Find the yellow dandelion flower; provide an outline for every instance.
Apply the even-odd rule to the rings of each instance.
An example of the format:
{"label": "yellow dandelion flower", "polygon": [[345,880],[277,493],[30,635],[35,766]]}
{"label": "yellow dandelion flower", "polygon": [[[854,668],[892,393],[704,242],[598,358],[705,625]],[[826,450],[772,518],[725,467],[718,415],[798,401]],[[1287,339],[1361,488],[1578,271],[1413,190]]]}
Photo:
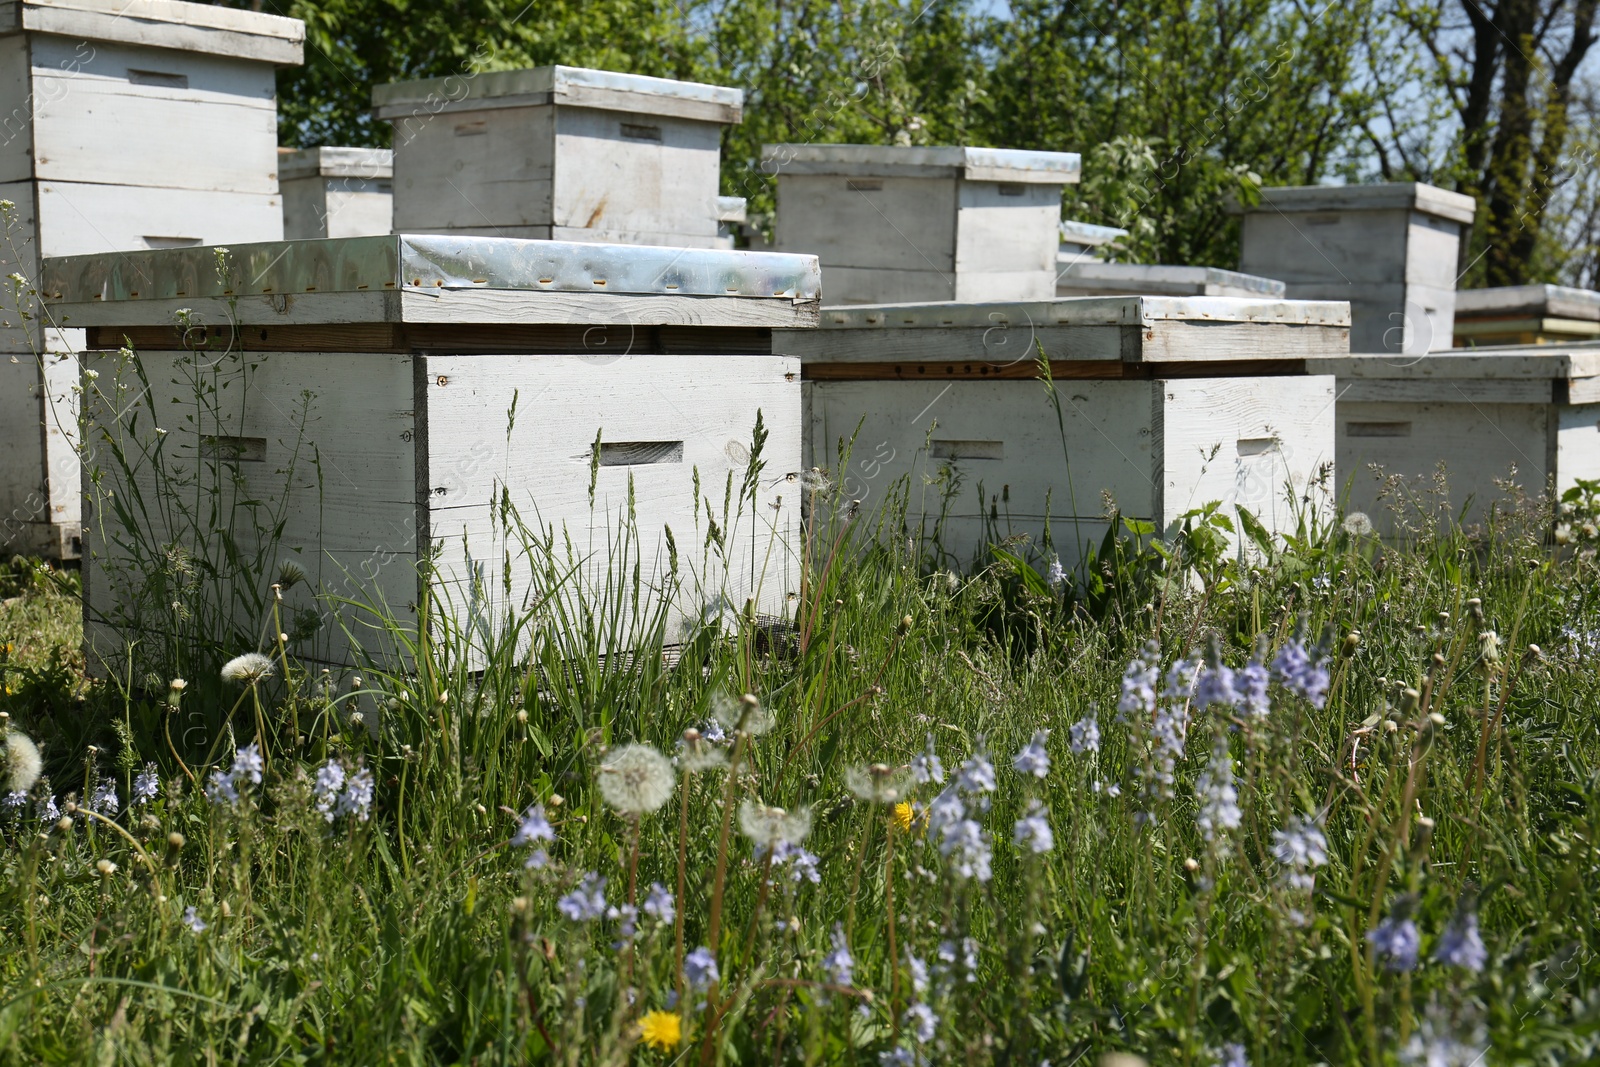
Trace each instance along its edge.
{"label": "yellow dandelion flower", "polygon": [[902,832],[908,832],[912,825],[914,814],[912,804],[908,801],[902,801],[894,805],[893,812],[894,825]]}
{"label": "yellow dandelion flower", "polygon": [[677,1014],[652,1009],[639,1020],[641,1041],[652,1049],[667,1050],[675,1048],[681,1043],[682,1038],[681,1019]]}

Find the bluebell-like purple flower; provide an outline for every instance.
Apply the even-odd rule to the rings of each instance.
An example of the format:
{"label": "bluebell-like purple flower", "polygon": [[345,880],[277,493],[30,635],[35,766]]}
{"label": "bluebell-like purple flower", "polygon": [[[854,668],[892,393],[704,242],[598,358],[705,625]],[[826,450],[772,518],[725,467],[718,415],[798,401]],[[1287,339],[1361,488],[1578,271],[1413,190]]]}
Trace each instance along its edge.
{"label": "bluebell-like purple flower", "polygon": [[1030,803],[1023,817],[1017,820],[1014,827],[1014,843],[1020,849],[1036,854],[1051,852],[1054,846],[1053,833],[1049,824],[1044,806],[1036,797]]}
{"label": "bluebell-like purple flower", "polygon": [[1298,637],[1291,637],[1279,650],[1272,664],[1272,672],[1282,686],[1304,698],[1314,707],[1320,710],[1324,705],[1329,684],[1329,674],[1326,659],[1312,660],[1310,653]]}
{"label": "bluebell-like purple flower", "polygon": [[831,937],[832,951],[823,959],[823,967],[828,973],[830,980],[834,985],[848,987],[853,985],[854,977],[853,969],[855,962],[849,950],[842,924],[836,923]]}
{"label": "bluebell-like purple flower", "polygon": [[1416,924],[1410,919],[1390,915],[1365,935],[1378,955],[1385,958],[1385,965],[1388,970],[1402,972],[1414,969],[1420,949],[1420,935]]}
{"label": "bluebell-like purple flower", "polygon": [[1212,706],[1237,707],[1241,699],[1235,684],[1235,672],[1224,663],[1216,666],[1202,668],[1194,690],[1193,705],[1197,712]]}
{"label": "bluebell-like purple flower", "polygon": [[642,909],[645,913],[663,924],[673,923],[675,915],[675,904],[673,894],[658,882],[653,882],[647,895]]}
{"label": "bluebell-like purple flower", "polygon": [[1478,917],[1475,913],[1468,911],[1459,914],[1441,934],[1433,955],[1436,961],[1468,970],[1474,973],[1481,973],[1488,961],[1488,952],[1480,934]]}
{"label": "bluebell-like purple flower", "polygon": [[1244,714],[1257,718],[1265,718],[1271,711],[1269,688],[1270,675],[1266,667],[1257,660],[1253,659],[1235,675],[1235,686],[1239,695],[1238,707]]}
{"label": "bluebell-like purple flower", "polygon": [[932,1041],[937,1032],[938,1018],[926,1004],[918,1003],[908,1008],[902,1018],[902,1024],[920,1044],[926,1044]]}
{"label": "bluebell-like purple flower", "polygon": [[1013,760],[1013,767],[1018,773],[1042,779],[1048,776],[1050,768],[1050,759],[1045,747],[1050,730],[1041,728],[1034,733],[1029,743],[1017,753]]}
{"label": "bluebell-like purple flower", "polygon": [[686,955],[684,961],[684,974],[689,985],[696,989],[703,989],[718,981],[720,977],[717,960],[707,947],[700,946]]}
{"label": "bluebell-like purple flower", "polygon": [[1091,713],[1072,725],[1069,731],[1069,740],[1071,751],[1076,755],[1098,752],[1100,747],[1100,732],[1095,715]]}
{"label": "bluebell-like purple flower", "polygon": [[916,782],[923,784],[943,785],[946,775],[941,759],[935,752],[933,735],[929,733],[925,752],[912,760],[910,765],[912,774]]}
{"label": "bluebell-like purple flower", "polygon": [[605,888],[607,879],[593,872],[585,874],[578,887],[557,902],[557,908],[569,921],[586,923],[602,918],[606,914]]}

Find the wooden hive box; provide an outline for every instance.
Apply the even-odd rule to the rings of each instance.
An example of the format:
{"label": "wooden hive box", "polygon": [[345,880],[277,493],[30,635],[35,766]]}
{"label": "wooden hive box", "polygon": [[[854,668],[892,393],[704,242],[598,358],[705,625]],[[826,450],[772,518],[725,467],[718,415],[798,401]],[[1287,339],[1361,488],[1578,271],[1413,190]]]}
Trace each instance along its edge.
{"label": "wooden hive box", "polygon": [[1366,512],[1384,533],[1394,532],[1390,509],[1379,499],[1381,484],[1369,467],[1379,464],[1385,475],[1404,478],[1403,494],[1426,502],[1442,463],[1450,491],[1443,519],[1479,522],[1493,503],[1508,498],[1498,482],[1511,478],[1535,498],[1551,484],[1558,494],[1579,479],[1600,479],[1600,347],[1548,345],[1441,351],[1413,361],[1361,354],[1311,363],[1316,372],[1336,375],[1339,388],[1336,467],[1341,490],[1350,482],[1349,510]]}
{"label": "wooden hive box", "polygon": [[1389,183],[1372,185],[1262,188],[1260,204],[1243,209],[1240,271],[1286,281],[1288,298],[1316,300],[1345,300],[1351,304],[1351,351],[1416,355],[1451,346],[1461,233],[1474,217],[1473,198],[1420,183]]}
{"label": "wooden hive box", "polygon": [[[38,278],[39,257],[214,242],[277,240],[282,226],[277,181],[275,67],[301,62],[303,25],[299,20],[179,0],[6,0],[0,3],[0,104],[8,115],[0,145],[0,198],[15,204],[10,240],[0,243],[0,274]],[[77,381],[78,334],[42,331],[35,316],[25,325],[7,291],[0,330],[0,549],[76,557],[79,519],[73,386]]]}
{"label": "wooden hive box", "polygon": [[[520,548],[500,538],[501,502],[518,508],[529,525],[576,549],[581,573],[604,577],[608,542],[630,512],[637,527],[645,583],[665,580],[670,527],[681,562],[681,618],[693,619],[706,602],[781,614],[794,581],[787,531],[799,495],[785,484],[799,470],[801,398],[797,361],[774,350],[773,330],[816,323],[819,275],[814,258],[778,254],[521,241],[453,235],[375,237],[233,246],[220,278],[210,247],[47,261],[47,301],[60,318],[88,330],[87,370],[99,373],[86,396],[95,443],[86,460],[85,610],[91,650],[104,657],[144,630],[118,614],[137,601],[141,581],[112,511],[118,499],[149,502],[142,538],[186,540],[163,517],[181,494],[157,495],[153,462],[122,475],[111,450],[163,449],[167,464],[205,473],[221,466],[238,491],[283,507],[284,532],[271,551],[273,561],[296,560],[318,587],[390,606],[403,622],[419,603],[419,558],[432,551],[430,591],[474,619],[536,598]],[[730,521],[723,505],[746,478],[758,411],[767,433],[757,502]],[[335,626],[296,652],[316,661],[347,663],[354,657]],[[149,393],[118,401],[130,370],[116,349],[126,337],[141,351]],[[712,516],[727,553],[706,546]],[[248,632],[259,620],[231,619]],[[190,308],[187,330],[173,325]]]}
{"label": "wooden hive box", "polygon": [[816,254],[826,272],[829,303],[846,304],[940,301],[1039,300],[1054,295],[1062,188],[1079,180],[1078,154],[978,148],[776,144],[763,147],[763,169],[777,175],[776,245],[780,250]]}
{"label": "wooden hive box", "polygon": [[[1213,501],[1248,509],[1270,530],[1294,529],[1297,496],[1333,461],[1333,379],[1306,372],[1307,359],[1348,351],[1348,307],[1338,303],[1201,298],[1105,297],[1038,302],[825,308],[820,331],[785,336],[783,348],[800,356],[807,385],[807,465],[836,468],[841,442],[854,441],[840,490],[870,506],[882,501],[898,478],[910,477],[909,524],[937,540],[948,561],[964,565],[987,556],[988,545],[1023,535],[1041,543],[1048,522],[1054,550],[1069,569],[1106,534],[1106,493],[1124,513],[1169,533],[1185,513]],[[1061,422],[1037,374],[1040,348],[1050,365],[1061,406]]]}
{"label": "wooden hive box", "polygon": [[1056,295],[1062,297],[1113,295],[1207,296],[1275,300],[1285,298],[1286,284],[1281,281],[1218,268],[1194,266],[1110,263],[1064,252],[1059,258]]}
{"label": "wooden hive box", "polygon": [[1537,284],[1531,285],[1458,291],[1454,332],[1456,347],[1471,347],[1552,343],[1569,344],[1600,339],[1600,292],[1569,287]]}
{"label": "wooden hive box", "polygon": [[719,230],[720,139],[723,127],[741,121],[743,93],[733,88],[572,67],[554,66],[381,85],[373,93],[376,118],[394,124],[395,231],[475,234],[507,237],[694,247],[716,247]]}
{"label": "wooden hive box", "polygon": [[283,212],[283,238],[289,240],[387,235],[391,232],[393,208],[392,152],[385,149],[318,147],[299,150],[279,150],[278,172]]}

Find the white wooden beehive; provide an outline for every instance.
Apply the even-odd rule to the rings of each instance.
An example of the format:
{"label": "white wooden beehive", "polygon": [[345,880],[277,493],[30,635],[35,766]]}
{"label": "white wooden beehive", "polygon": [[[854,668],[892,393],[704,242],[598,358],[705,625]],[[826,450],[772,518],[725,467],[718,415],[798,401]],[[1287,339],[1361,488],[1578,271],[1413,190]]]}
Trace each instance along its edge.
{"label": "white wooden beehive", "polygon": [[[1558,494],[1579,479],[1600,479],[1600,347],[1548,344],[1436,352],[1420,359],[1397,360],[1376,355],[1358,355],[1311,362],[1317,372],[1336,375],[1339,389],[1336,468],[1341,490],[1349,483],[1349,510],[1366,512],[1382,533],[1395,533],[1394,505],[1410,523],[1419,520],[1418,504],[1445,521],[1481,522],[1492,507],[1509,499],[1503,484],[1514,483],[1534,498],[1551,486]],[[1441,465],[1449,496],[1434,496]],[[1384,499],[1384,477],[1402,479]]]}
{"label": "white wooden beehive", "polygon": [[283,207],[283,238],[287,240],[384,235],[390,233],[393,210],[392,171],[392,151],[381,149],[332,147],[279,151],[278,175]]}
{"label": "white wooden beehive", "polygon": [[1600,339],[1600,292],[1556,285],[1533,285],[1458,291],[1454,327],[1455,344],[1459,347],[1471,347],[1550,343],[1569,344]]}
{"label": "white wooden beehive", "polygon": [[[8,0],[0,5],[0,103],[8,113],[0,146],[0,197],[16,205],[12,240],[0,243],[0,275],[38,276],[38,258],[115,250],[278,239],[282,228],[276,169],[275,67],[301,62],[304,25],[299,20],[178,0]],[[79,475],[73,443],[78,334],[43,331],[36,316],[25,322],[7,297],[0,334],[0,548],[68,556],[77,555]]]}
{"label": "white wooden beehive", "polygon": [[1239,270],[1287,282],[1287,295],[1293,299],[1346,300],[1352,305],[1351,351],[1416,355],[1451,346],[1461,231],[1472,222],[1476,206],[1473,198],[1421,183],[1390,183],[1370,185],[1261,188],[1261,203],[1243,209]]}
{"label": "white wooden beehive", "polygon": [[778,144],[763,146],[763,169],[777,176],[776,244],[779,250],[817,254],[825,273],[829,304],[1049,299],[1054,293],[1062,188],[1079,180],[1078,154],[963,147],[910,147],[822,144]]}
{"label": "white wooden beehive", "polygon": [[[841,442],[854,441],[839,489],[848,497],[876,507],[901,477],[909,479],[909,526],[936,540],[950,563],[964,565],[988,559],[988,546],[1021,535],[1040,545],[1048,523],[1053,549],[1069,569],[1107,533],[1105,494],[1129,517],[1147,520],[1167,534],[1188,510],[1214,502],[1247,509],[1270,530],[1294,530],[1301,501],[1322,468],[1333,463],[1333,379],[1306,373],[1306,359],[1348,351],[1348,307],[1338,303],[1197,298],[1104,297],[1039,302],[824,308],[821,330],[784,337],[783,347],[800,355],[807,386],[807,464],[838,470]],[[1061,403],[1061,422],[1038,376],[1041,347]]]}
{"label": "white wooden beehive", "polygon": [[1059,259],[1056,295],[1062,297],[1114,295],[1209,296],[1255,299],[1284,299],[1287,285],[1281,281],[1218,268],[1195,266],[1109,263],[1064,252]]}
{"label": "white wooden beehive", "polygon": [[395,196],[393,225],[396,232],[460,233],[522,238],[700,247],[718,245],[719,219],[720,140],[723,127],[741,121],[743,93],[733,88],[580,68],[554,66],[381,85],[372,93],[376,117],[393,125]]}
{"label": "white wooden beehive", "polygon": [[[298,560],[317,586],[385,602],[405,620],[419,601],[419,557],[433,550],[431,589],[460,613],[527,603],[537,596],[519,546],[497,540],[495,500],[507,499],[532,527],[573,545],[598,582],[608,567],[607,541],[632,511],[647,585],[665,582],[670,528],[682,561],[678,611],[690,620],[708,603],[782,614],[795,581],[788,530],[799,495],[786,485],[799,469],[801,400],[798,362],[773,349],[773,328],[802,328],[816,323],[819,275],[814,258],[771,253],[631,247],[447,235],[374,237],[233,247],[225,281],[218,281],[210,248],[52,260],[46,266],[49,303],[63,319],[88,328],[87,366],[101,372],[88,416],[98,435],[122,337],[132,337],[147,362],[163,447],[172,462],[204,463],[218,453],[235,458],[248,492],[268,495],[291,466],[297,432],[291,418],[305,389],[313,394],[301,456],[316,452],[319,470],[297,472],[278,558]],[[109,515],[93,501],[134,487],[105,484],[89,499],[84,569],[88,626],[97,650],[123,648],[116,612],[125,575]],[[190,423],[200,405],[174,382],[201,363],[241,383],[202,435]],[[758,502],[734,522],[721,512],[730,477],[735,497],[747,470],[758,411],[767,432]],[[349,663],[353,652],[326,627],[317,647],[296,650],[312,659]],[[172,326],[178,308],[191,308],[208,326],[183,333]],[[121,434],[136,446],[158,443],[147,420]],[[728,548],[724,557],[705,546],[713,514]]]}

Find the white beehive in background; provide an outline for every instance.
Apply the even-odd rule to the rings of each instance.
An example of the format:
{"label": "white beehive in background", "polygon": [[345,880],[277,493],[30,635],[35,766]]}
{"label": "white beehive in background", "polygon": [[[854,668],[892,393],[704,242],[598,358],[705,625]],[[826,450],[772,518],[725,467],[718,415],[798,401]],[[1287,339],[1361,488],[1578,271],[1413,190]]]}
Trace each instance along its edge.
{"label": "white beehive in background", "polygon": [[720,141],[723,127],[741,121],[743,94],[739,89],[581,68],[555,66],[381,85],[374,89],[375,116],[394,125],[394,232],[460,233],[506,237],[715,248],[719,242]]}
{"label": "white beehive in background", "polygon": [[1126,229],[1087,223],[1075,220],[1062,220],[1059,225],[1058,272],[1064,266],[1088,260],[1100,260],[1105,258],[1107,250],[1130,232]]}
{"label": "white beehive in background", "polygon": [[[12,233],[0,246],[0,273],[37,278],[40,257],[280,238],[283,229],[277,181],[276,67],[302,61],[303,24],[299,20],[179,0],[12,0],[0,6],[0,102],[9,115],[0,144],[0,197],[16,205]],[[76,419],[71,389],[77,381],[76,333],[43,333],[34,319],[26,329],[7,292],[0,339],[0,548],[66,556],[77,555],[79,472],[72,440]]]}
{"label": "white beehive in background", "polygon": [[283,238],[288,240],[382,235],[390,233],[393,205],[392,178],[392,152],[384,149],[330,147],[317,147],[298,150],[280,149],[278,175],[283,207]]}
{"label": "white beehive in background", "polygon": [[825,273],[829,304],[1047,299],[1054,295],[1062,189],[1079,180],[1078,154],[961,147],[918,147],[776,144],[763,147],[763,169],[777,176],[776,244],[779,250],[817,254]]}
{"label": "white beehive in background", "polygon": [[[1041,542],[1048,522],[1053,549],[1069,569],[1107,533],[1105,493],[1127,517],[1147,520],[1167,534],[1188,510],[1219,500],[1232,521],[1234,507],[1245,507],[1270,530],[1293,530],[1308,490],[1333,457],[1333,378],[1305,372],[1307,358],[1347,352],[1348,308],[1338,303],[1190,298],[1110,297],[1042,302],[824,308],[821,330],[784,336],[779,344],[800,356],[807,385],[806,465],[838,469],[841,442],[854,441],[840,489],[874,507],[890,494],[898,478],[909,478],[909,522],[958,566],[987,559],[987,546],[1021,534]],[[1061,406],[1060,421],[1037,371],[1040,346],[1048,359]]]}
{"label": "white beehive in background", "polygon": [[1208,296],[1260,299],[1283,299],[1287,288],[1284,282],[1213,267],[1111,263],[1063,254],[1056,284],[1056,295],[1063,297],[1114,295]]}
{"label": "white beehive in background", "polygon": [[[1318,373],[1336,375],[1338,386],[1337,469],[1341,492],[1350,484],[1348,509],[1367,513],[1383,533],[1396,533],[1395,509],[1412,524],[1425,512],[1438,521],[1482,522],[1493,505],[1508,499],[1501,483],[1514,482],[1534,498],[1552,486],[1558,494],[1579,479],[1600,479],[1600,347],[1549,345],[1440,351],[1416,361],[1364,354],[1309,362]],[[1448,496],[1438,496],[1436,477],[1442,471]]]}
{"label": "white beehive in background", "polygon": [[1557,343],[1569,344],[1600,339],[1600,292],[1556,285],[1534,284],[1530,285],[1458,291],[1454,329],[1456,346]]}
{"label": "white beehive in background", "polygon": [[[523,241],[458,236],[372,237],[231,247],[226,277],[218,277],[211,248],[50,260],[45,269],[49,306],[61,319],[88,329],[87,366],[100,372],[85,400],[95,445],[85,458],[104,478],[86,504],[85,599],[91,646],[105,656],[137,636],[129,619],[156,571],[128,557],[128,542],[175,540],[201,555],[210,526],[168,529],[188,493],[163,494],[163,507],[120,531],[117,509],[156,499],[157,467],[146,462],[125,478],[111,449],[137,456],[160,440],[168,464],[222,482],[216,504],[249,555],[263,542],[227,508],[231,493],[282,509],[283,537],[268,545],[268,570],[293,559],[319,587],[390,608],[403,624],[419,603],[419,560],[432,550],[430,590],[464,623],[483,624],[551,592],[503,530],[504,503],[578,554],[573,569],[600,583],[611,565],[625,586],[634,576],[607,545],[631,515],[643,583],[662,586],[671,560],[679,563],[679,617],[697,619],[704,604],[744,606],[779,615],[795,585],[790,528],[800,494],[785,482],[799,471],[801,404],[799,363],[773,347],[773,329],[813,326],[817,318],[819,275],[814,258],[778,254]],[[125,335],[135,340],[152,387],[118,420],[102,400],[129,371],[115,350]],[[295,652],[315,661],[350,662],[354,655],[334,625]],[[758,471],[749,466],[758,413],[767,434]],[[204,379],[239,386],[195,391],[185,382],[203,370]],[[231,617],[236,632],[255,633],[262,619]],[[172,325],[183,307],[197,317],[184,332]],[[231,578],[265,589],[272,573]],[[738,505],[741,484],[754,484],[759,499]],[[229,290],[237,297],[237,332],[230,325]],[[728,493],[744,515],[723,514]]]}
{"label": "white beehive in background", "polygon": [[1473,198],[1420,183],[1391,183],[1372,185],[1262,188],[1260,204],[1243,209],[1240,271],[1285,281],[1290,299],[1345,300],[1351,304],[1351,351],[1416,355],[1451,346],[1460,238],[1475,214]]}

